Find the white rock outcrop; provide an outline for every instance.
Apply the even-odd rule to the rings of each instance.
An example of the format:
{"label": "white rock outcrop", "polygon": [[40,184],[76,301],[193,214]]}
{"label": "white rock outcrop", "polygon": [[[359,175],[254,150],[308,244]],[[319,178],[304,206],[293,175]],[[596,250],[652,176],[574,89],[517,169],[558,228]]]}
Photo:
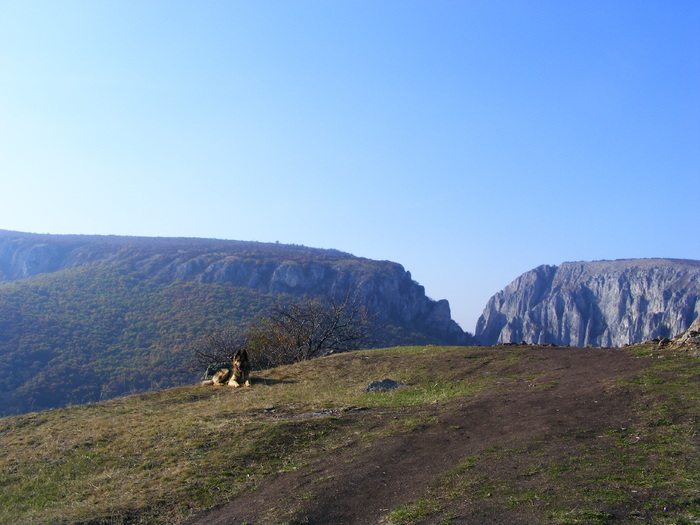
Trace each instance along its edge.
{"label": "white rock outcrop", "polygon": [[700,261],[667,259],[630,259],[626,260],[587,262],[570,262],[557,266],[540,266],[522,275],[490,299],[478,321],[475,335],[482,345],[525,341],[529,343],[580,346],[619,346],[658,338],[671,338],[685,331],[700,314]]}

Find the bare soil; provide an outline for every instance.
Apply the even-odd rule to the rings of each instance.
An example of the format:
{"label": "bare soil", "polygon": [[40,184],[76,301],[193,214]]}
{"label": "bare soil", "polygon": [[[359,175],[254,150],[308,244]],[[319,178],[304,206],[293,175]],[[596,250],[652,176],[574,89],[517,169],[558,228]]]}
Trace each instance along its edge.
{"label": "bare soil", "polygon": [[[367,524],[386,523],[389,512],[422,499],[430,502],[436,486],[445,486],[445,479],[469,458],[491,457],[485,469],[473,473],[475,483],[483,483],[481,498],[443,498],[434,512],[417,513],[405,522],[481,524],[508,523],[554,523],[547,515],[547,491],[554,490],[541,480],[530,488],[525,470],[538,463],[564,461],[585,446],[591,450],[605,445],[611,432],[624,436],[627,429],[634,427],[642,400],[637,390],[619,381],[637,375],[655,358],[635,355],[628,349],[524,347],[517,360],[489,363],[479,374],[489,374],[488,367],[493,367],[494,380],[503,379],[503,388],[491,388],[466,398],[414,408],[378,408],[345,411],[337,415],[366,432],[403,420],[415,422],[408,430],[366,439],[359,435],[328,455],[321,451],[298,469],[264,479],[253,490],[243,493],[234,501],[191,518],[188,525],[289,523],[304,524]],[[604,514],[617,523],[645,522],[641,503],[636,509],[609,503]],[[437,371],[444,367],[458,378],[462,366],[465,377],[474,372],[467,359],[447,359],[434,362]],[[495,491],[508,485],[514,494],[534,494],[526,504],[513,497],[509,506]],[[465,470],[461,484],[469,483],[469,470]],[[498,348],[483,350],[498,356]]]}

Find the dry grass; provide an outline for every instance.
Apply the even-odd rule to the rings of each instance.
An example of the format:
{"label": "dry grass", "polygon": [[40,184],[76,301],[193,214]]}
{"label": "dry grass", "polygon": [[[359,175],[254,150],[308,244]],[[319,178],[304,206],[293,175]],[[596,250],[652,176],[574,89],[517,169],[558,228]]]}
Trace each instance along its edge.
{"label": "dry grass", "polygon": [[[156,523],[176,523],[194,511],[229,499],[267,475],[293,468],[303,460],[304,452],[318,442],[343,442],[344,423],[334,418],[309,419],[320,411],[324,414],[351,406],[411,404],[458,395],[467,389],[438,383],[430,384],[424,370],[434,349],[415,347],[383,351],[358,352],[256,373],[253,388],[238,388],[193,386],[171,389],[163,392],[126,397],[106,402],[0,419],[0,445],[4,453],[0,461],[0,522],[5,523]],[[413,387],[401,389],[401,394],[377,396],[362,391],[370,381],[388,376]]]}
{"label": "dry grass", "polygon": [[[409,347],[349,353],[254,374],[254,387],[247,389],[194,386],[122,398],[107,402],[0,419],[0,523],[64,524],[177,524],[196,511],[228,501],[277,473],[293,471],[340,447],[361,433],[368,442],[396,432],[409,432],[434,421],[421,415],[377,426],[377,422],[335,416],[352,407],[375,407],[378,411],[446,403],[508,388],[523,382],[543,380],[532,388],[556,391],[557,383],[545,378],[509,374],[521,358],[521,350]],[[700,523],[700,492],[697,477],[700,412],[698,405],[698,359],[670,355],[624,386],[641,391],[639,426],[592,439],[571,439],[570,455],[554,454],[551,443],[539,442],[522,449],[489,450],[461,461],[454,470],[435,480],[429,493],[391,513],[389,523],[451,523],[451,517],[467,504],[544,510],[550,523],[612,523],[610,516],[570,507],[571,501],[599,500],[611,506],[634,506],[635,499],[661,486],[663,494],[658,501],[646,498],[658,523]],[[368,383],[389,377],[407,386],[381,395],[363,392]],[[432,365],[436,352],[447,365],[437,374]],[[634,441],[635,432],[644,435],[644,442]],[[504,474],[516,465],[518,474]],[[678,510],[665,515],[664,507]]]}

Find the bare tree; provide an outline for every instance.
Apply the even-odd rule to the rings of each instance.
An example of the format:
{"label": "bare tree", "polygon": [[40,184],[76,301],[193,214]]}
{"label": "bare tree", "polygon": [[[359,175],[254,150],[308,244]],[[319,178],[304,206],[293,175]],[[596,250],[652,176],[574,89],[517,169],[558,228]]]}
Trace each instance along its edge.
{"label": "bare tree", "polygon": [[346,295],[341,300],[306,298],[302,301],[279,305],[273,308],[267,317],[261,317],[244,332],[224,331],[209,334],[193,348],[193,366],[207,369],[207,373],[214,369],[230,364],[232,356],[237,350],[246,349],[254,368],[259,370],[306,360],[334,353],[355,350],[371,343],[373,320],[359,300]]}
{"label": "bare tree", "polygon": [[255,356],[269,361],[269,365],[274,366],[281,364],[302,361],[338,352],[354,350],[371,343],[372,319],[359,300],[346,295],[341,300],[309,298],[297,303],[291,303],[273,308],[269,317],[261,320],[253,326],[249,332],[249,339]]}
{"label": "bare tree", "polygon": [[212,371],[231,365],[232,359],[235,352],[247,347],[247,339],[245,334],[234,330],[223,330],[208,334],[193,347],[192,352],[191,367],[194,369],[206,369],[205,375],[211,375]]}

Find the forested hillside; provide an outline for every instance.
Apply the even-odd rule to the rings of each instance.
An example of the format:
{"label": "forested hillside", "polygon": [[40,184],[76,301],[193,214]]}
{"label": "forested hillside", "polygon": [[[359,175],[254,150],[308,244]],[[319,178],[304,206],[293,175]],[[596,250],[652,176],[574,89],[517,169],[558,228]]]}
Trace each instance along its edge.
{"label": "forested hillside", "polygon": [[371,261],[333,250],[321,250],[287,245],[199,239],[184,239],[38,235],[0,231],[0,416],[112,398],[119,395],[186,384],[196,380],[202,371],[189,369],[192,346],[203,337],[218,330],[243,327],[267,311],[272,305],[305,295],[316,296],[357,293],[368,309],[377,316],[376,346],[417,343],[462,344],[473,340],[451,320],[447,301],[433,301],[398,263]]}

